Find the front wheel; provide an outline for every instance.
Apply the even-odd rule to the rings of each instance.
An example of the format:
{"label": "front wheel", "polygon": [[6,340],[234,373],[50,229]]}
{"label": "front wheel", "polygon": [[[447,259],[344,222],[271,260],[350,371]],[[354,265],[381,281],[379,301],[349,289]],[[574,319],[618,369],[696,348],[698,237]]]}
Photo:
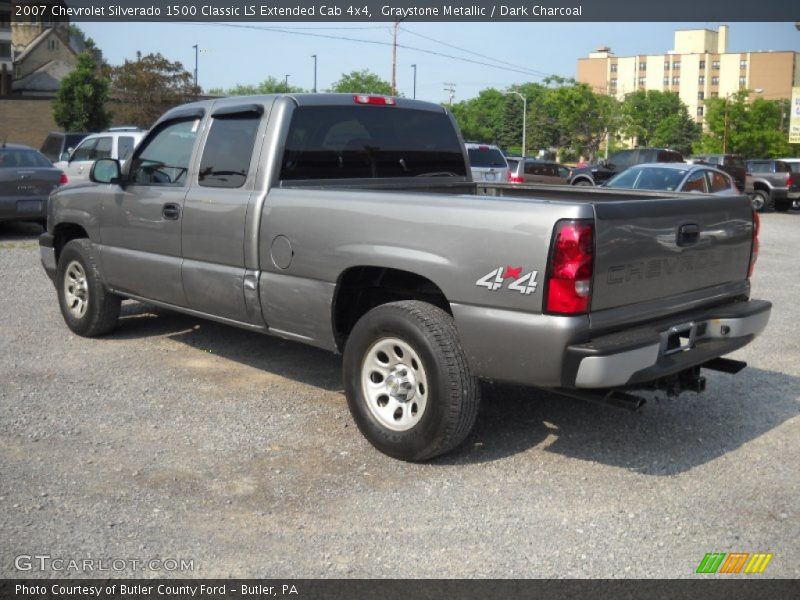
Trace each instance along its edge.
{"label": "front wheel", "polygon": [[61,311],[67,326],[76,334],[87,337],[93,337],[107,333],[115,327],[120,313],[121,298],[105,290],[100,274],[97,258],[91,242],[87,239],[75,239],[65,245],[59,257],[56,281]]}
{"label": "front wheel", "polygon": [[581,179],[579,180],[574,182],[573,185],[578,186],[586,187],[590,187],[594,185],[589,181],[585,179]]}
{"label": "front wheel", "polygon": [[353,328],[345,347],[343,370],[344,383],[350,411],[359,429],[372,445],[389,456],[409,461],[423,461],[448,452],[460,444],[470,432],[476,420],[480,397],[478,382],[471,374],[451,316],[438,307],[419,301],[401,301],[378,306],[364,315]]}

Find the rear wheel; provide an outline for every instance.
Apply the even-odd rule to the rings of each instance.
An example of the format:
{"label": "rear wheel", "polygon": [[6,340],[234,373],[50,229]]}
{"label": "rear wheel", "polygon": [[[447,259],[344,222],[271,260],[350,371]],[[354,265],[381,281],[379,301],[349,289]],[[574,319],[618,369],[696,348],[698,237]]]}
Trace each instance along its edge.
{"label": "rear wheel", "polygon": [[751,197],[753,207],[756,211],[763,212],[769,211],[773,209],[773,203],[768,192],[761,190],[755,190]]}
{"label": "rear wheel", "polygon": [[56,279],[60,306],[63,317],[68,327],[76,334],[87,337],[93,337],[107,333],[115,327],[119,316],[121,301],[120,297],[106,291],[101,278],[97,259],[91,243],[88,239],[76,239],[67,243],[60,254]]}
{"label": "rear wheel", "polygon": [[585,187],[593,186],[593,185],[591,181],[585,179],[581,179],[574,182],[573,185],[578,186],[587,186]]}
{"label": "rear wheel", "polygon": [[353,328],[345,347],[343,371],[345,388],[350,411],[359,429],[372,445],[389,456],[410,461],[426,460],[450,451],[465,439],[474,425],[479,403],[479,385],[470,371],[451,316],[438,307],[420,301],[402,301],[379,306],[366,313]]}

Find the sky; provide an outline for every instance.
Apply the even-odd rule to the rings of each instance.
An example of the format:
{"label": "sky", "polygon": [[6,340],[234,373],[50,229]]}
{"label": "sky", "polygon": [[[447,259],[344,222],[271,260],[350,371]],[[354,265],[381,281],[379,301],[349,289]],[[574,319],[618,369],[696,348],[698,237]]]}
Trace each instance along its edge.
{"label": "sky", "polygon": [[[137,50],[145,54],[159,52],[172,61],[180,61],[189,72],[194,71],[195,43],[203,50],[199,56],[199,85],[205,90],[242,84],[256,84],[271,75],[282,81],[288,73],[290,85],[313,88],[313,54],[318,55],[318,89],[322,92],[345,73],[366,68],[390,82],[392,59],[392,23],[296,23],[256,22],[232,24],[164,23],[81,23],[77,24],[100,46],[107,61],[113,65],[135,58]],[[413,93],[413,64],[417,64],[417,98],[441,103],[448,99],[444,83],[455,83],[455,101],[471,98],[487,87],[503,89],[520,82],[539,81],[546,73],[575,77],[578,59],[605,44],[618,56],[664,53],[672,49],[675,29],[717,28],[721,23],[439,23],[405,21],[400,26],[398,36],[397,83],[399,92],[410,98]],[[781,23],[729,23],[729,51],[784,50],[800,51],[800,34],[793,22]]]}

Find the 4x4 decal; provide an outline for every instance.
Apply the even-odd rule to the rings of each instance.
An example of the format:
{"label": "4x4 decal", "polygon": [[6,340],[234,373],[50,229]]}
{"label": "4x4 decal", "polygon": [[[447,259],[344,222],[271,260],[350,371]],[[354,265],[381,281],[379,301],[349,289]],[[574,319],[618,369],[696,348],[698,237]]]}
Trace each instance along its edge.
{"label": "4x4 decal", "polygon": [[513,267],[509,265],[505,267],[499,267],[488,273],[476,281],[476,286],[485,287],[492,291],[497,291],[503,287],[507,279],[512,280],[506,288],[526,295],[536,292],[538,271],[532,271],[522,275],[523,267]]}

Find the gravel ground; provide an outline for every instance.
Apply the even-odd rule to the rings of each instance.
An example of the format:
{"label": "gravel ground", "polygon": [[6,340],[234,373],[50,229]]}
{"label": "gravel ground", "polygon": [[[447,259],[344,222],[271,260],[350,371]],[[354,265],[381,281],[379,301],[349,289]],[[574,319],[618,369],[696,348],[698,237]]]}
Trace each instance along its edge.
{"label": "gravel ground", "polygon": [[16,571],[14,556],[44,554],[56,558],[186,559],[194,562],[194,571],[122,571],[136,576],[359,577],[691,577],[706,552],[773,552],[765,577],[800,577],[800,471],[800,373],[796,307],[800,292],[800,213],[765,215],[753,295],[774,301],[773,319],[763,337],[734,355],[751,366],[737,376],[710,373],[707,393],[649,403],[638,413],[586,404],[532,390],[487,384],[476,430],[460,450],[426,465],[405,464],[380,455],[360,436],[347,411],[340,380],[341,358],[307,347],[127,302],[119,330],[102,340],[74,337],[62,322],[53,288],[39,265],[35,225],[0,225],[0,554],[0,576],[107,576],[109,572]]}

